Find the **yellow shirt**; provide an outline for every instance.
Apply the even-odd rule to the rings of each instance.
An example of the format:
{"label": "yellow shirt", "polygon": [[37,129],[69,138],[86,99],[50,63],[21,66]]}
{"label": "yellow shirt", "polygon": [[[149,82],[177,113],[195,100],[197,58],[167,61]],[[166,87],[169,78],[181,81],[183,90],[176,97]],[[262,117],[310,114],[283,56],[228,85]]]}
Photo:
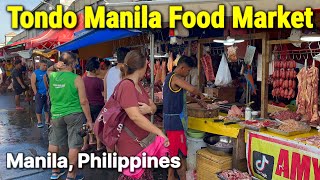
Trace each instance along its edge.
{"label": "yellow shirt", "polygon": [[11,76],[11,72],[13,68],[13,65],[11,64],[6,64],[5,67],[6,71],[6,75],[7,77]]}

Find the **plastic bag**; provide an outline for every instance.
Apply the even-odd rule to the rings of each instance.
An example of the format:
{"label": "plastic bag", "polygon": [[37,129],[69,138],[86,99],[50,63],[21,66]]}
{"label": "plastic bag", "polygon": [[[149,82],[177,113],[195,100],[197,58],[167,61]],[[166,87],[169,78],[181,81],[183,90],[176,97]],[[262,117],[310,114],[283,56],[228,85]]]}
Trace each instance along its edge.
{"label": "plastic bag", "polygon": [[218,86],[226,86],[232,82],[232,78],[231,75],[226,58],[224,54],[223,54],[219,67],[217,73],[215,81],[215,85]]}
{"label": "plastic bag", "polygon": [[227,50],[228,58],[230,61],[231,62],[237,62],[238,58],[237,55],[237,51],[238,47],[230,46],[232,47],[228,47]]}

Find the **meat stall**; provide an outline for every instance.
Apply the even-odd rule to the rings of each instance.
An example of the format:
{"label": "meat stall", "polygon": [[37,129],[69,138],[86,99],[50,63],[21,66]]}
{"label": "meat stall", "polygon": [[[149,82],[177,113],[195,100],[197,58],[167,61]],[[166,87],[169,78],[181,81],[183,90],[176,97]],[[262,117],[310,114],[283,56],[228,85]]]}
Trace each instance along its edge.
{"label": "meat stall", "polygon": [[[244,121],[244,118],[240,118],[236,122],[226,118],[227,114],[219,112],[218,117],[202,117],[188,116],[188,128],[232,138],[233,147],[232,158],[232,167],[244,171],[249,171],[249,174],[261,179],[295,179],[295,176],[307,179],[315,179],[320,178],[319,170],[320,134],[316,128],[319,124],[318,101],[318,87],[319,75],[318,64],[313,61],[304,61],[304,66],[297,70],[297,64],[299,57],[307,57],[302,53],[312,49],[302,49],[294,53],[286,49],[286,55],[271,49],[277,44],[301,43],[301,41],[286,40],[269,40],[269,35],[266,33],[251,34],[250,38],[257,39],[262,39],[262,71],[261,94],[261,117],[256,120],[248,121]],[[203,59],[198,59],[198,68],[199,86],[204,83],[203,79],[213,79],[208,70],[201,79],[203,68],[209,65],[204,61],[207,57]],[[198,57],[202,57],[203,48],[202,44],[212,42],[213,38],[209,39],[202,39],[198,41]],[[284,106],[280,106],[282,100],[286,102],[295,102],[295,104],[289,104]],[[278,103],[271,103],[269,100],[271,95]],[[319,48],[315,48],[312,53],[320,53]],[[245,35],[241,35],[241,39],[250,39]],[[272,58],[276,53],[280,53],[278,58]]]}

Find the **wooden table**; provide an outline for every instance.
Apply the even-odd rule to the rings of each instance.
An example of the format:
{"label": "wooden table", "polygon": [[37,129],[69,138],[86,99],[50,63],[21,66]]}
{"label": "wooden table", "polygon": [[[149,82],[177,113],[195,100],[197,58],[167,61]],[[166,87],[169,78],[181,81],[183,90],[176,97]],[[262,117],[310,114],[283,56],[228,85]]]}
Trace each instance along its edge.
{"label": "wooden table", "polygon": [[[233,140],[233,168],[236,168],[240,170],[245,171],[247,170],[246,161],[246,155],[245,134],[245,130],[237,124],[228,125],[224,125],[223,122],[215,122],[214,123],[213,118],[202,118],[188,117],[188,127],[191,129],[199,130],[204,132],[231,137]],[[221,113],[220,114],[220,115],[224,116],[227,114]]]}

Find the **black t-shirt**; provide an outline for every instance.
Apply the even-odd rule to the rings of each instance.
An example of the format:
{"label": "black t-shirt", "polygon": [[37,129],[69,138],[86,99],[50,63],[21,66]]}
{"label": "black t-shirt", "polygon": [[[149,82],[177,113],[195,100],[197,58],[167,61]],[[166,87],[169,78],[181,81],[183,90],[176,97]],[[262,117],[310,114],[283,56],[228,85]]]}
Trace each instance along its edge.
{"label": "black t-shirt", "polygon": [[20,87],[21,89],[21,86],[17,80],[17,77],[19,77],[23,84],[24,84],[22,76],[22,71],[18,69],[13,69],[11,76],[12,76],[13,82],[13,86],[16,87]]}

